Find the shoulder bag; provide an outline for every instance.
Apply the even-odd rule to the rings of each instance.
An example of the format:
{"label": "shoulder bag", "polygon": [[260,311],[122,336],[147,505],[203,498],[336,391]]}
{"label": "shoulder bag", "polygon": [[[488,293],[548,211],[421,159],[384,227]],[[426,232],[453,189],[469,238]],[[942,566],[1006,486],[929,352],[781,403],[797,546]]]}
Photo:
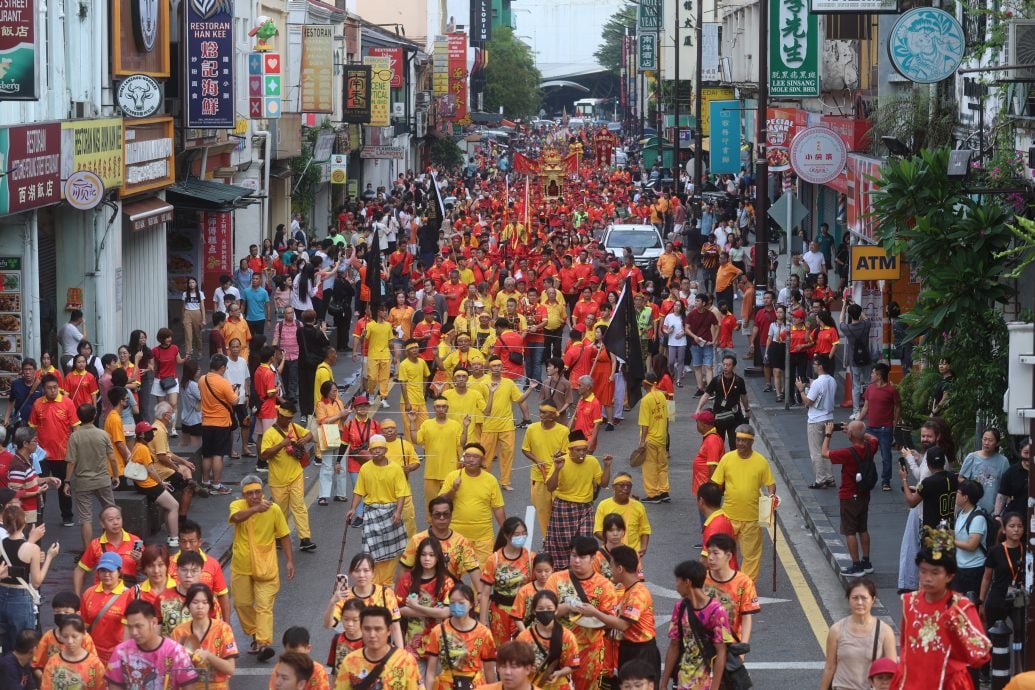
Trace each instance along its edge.
{"label": "shoulder bag", "polygon": [[473,690],[473,677],[456,675],[455,669],[453,667],[449,652],[448,637],[444,621],[440,626],[442,647],[444,654],[444,667],[451,671],[452,675],[452,690]]}
{"label": "shoulder bag", "polygon": [[385,657],[375,665],[365,677],[352,685],[354,690],[369,690],[375,686],[383,672],[387,663],[398,650],[393,647]]}
{"label": "shoulder bag", "polygon": [[[682,622],[684,612],[691,625],[691,631],[702,651],[702,657],[709,666],[713,665],[717,653],[714,643],[707,639],[706,630],[690,606],[688,600],[684,599],[681,604],[679,616],[677,618],[681,645],[683,637],[683,626]],[[734,645],[727,645],[727,656],[723,675],[720,686],[723,690],[748,690],[754,685],[749,674],[738,654],[734,652]],[[746,654],[750,648],[737,650]],[[741,645],[738,638],[734,635],[736,645]]]}
{"label": "shoulder bag", "polygon": [[251,520],[254,515],[243,522],[248,536],[251,560],[252,578],[257,581],[267,582],[277,580],[279,573],[279,567],[275,541],[268,544],[258,544],[255,538],[253,524]]}
{"label": "shoulder bag", "polygon": [[210,392],[213,396],[222,406],[226,408],[229,414],[231,422],[230,429],[232,431],[239,428],[237,417],[232,407],[216,395],[215,391],[212,387],[208,378],[209,374],[206,374],[204,378],[205,383]]}
{"label": "shoulder bag", "polygon": [[310,465],[310,459],[309,454],[305,447],[300,443],[298,438],[294,431],[294,424],[292,424],[287,435],[275,424],[270,428],[276,430],[282,437],[291,441],[291,449],[288,453],[297,460],[303,469]]}
{"label": "shoulder bag", "polygon": [[524,357],[522,353],[513,351],[506,343],[501,334],[497,341],[501,346],[501,347],[507,351],[507,357],[509,362],[516,365],[524,365]]}
{"label": "shoulder bag", "polygon": [[[38,617],[38,609],[41,600],[39,592],[33,587],[23,577],[8,575],[18,581],[20,585],[24,587],[29,593],[34,605],[37,609],[36,613]],[[0,554],[7,565],[11,572],[16,568],[0,541]],[[111,604],[111,602],[101,610],[101,616]],[[89,627],[92,629],[92,625]]]}

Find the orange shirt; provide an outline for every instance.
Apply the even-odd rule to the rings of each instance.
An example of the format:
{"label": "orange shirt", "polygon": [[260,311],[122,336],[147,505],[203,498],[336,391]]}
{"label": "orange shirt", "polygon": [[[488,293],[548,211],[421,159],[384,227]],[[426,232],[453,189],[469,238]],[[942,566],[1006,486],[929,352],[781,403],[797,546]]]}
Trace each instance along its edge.
{"label": "orange shirt", "polygon": [[[550,651],[551,641],[549,637],[544,638],[536,631],[536,626],[532,625],[519,633],[516,639],[526,643],[532,648],[535,654],[535,665],[536,669],[544,668],[546,659]],[[571,631],[562,627],[561,652],[556,668],[569,667],[574,670],[580,666],[580,654],[577,640]],[[572,685],[569,677],[564,677],[553,683],[547,683],[542,686],[545,690],[570,690]]]}
{"label": "orange shirt", "polygon": [[[49,659],[60,652],[62,648],[62,643],[58,641],[55,630],[47,630],[37,644],[31,663],[33,668],[42,670],[46,665]],[[96,649],[92,638],[89,633],[84,633],[82,644],[83,649],[93,654],[96,654]]]}
{"label": "orange shirt", "polygon": [[105,419],[104,430],[108,434],[115,449],[115,455],[120,477],[125,465],[128,461],[128,457],[124,458],[118,448],[118,443],[126,443],[126,438],[123,424],[119,411],[114,410],[110,411]]}
{"label": "orange shirt", "polygon": [[722,582],[714,580],[709,572],[706,578],[704,589],[709,595],[716,598],[725,609],[732,633],[739,638],[742,627],[743,616],[753,614],[761,610],[755,586],[753,580],[743,572],[735,571],[733,576],[729,580]]}
{"label": "orange shirt", "polygon": [[837,329],[828,326],[824,326],[819,329],[816,337],[815,354],[831,354],[834,348],[840,341]]}
{"label": "orange shirt", "polygon": [[630,626],[624,631],[624,640],[636,643],[646,642],[655,639],[655,630],[654,609],[652,596],[644,583],[637,582],[628,588],[623,590],[617,609],[617,616],[629,622]]}
{"label": "orange shirt", "polygon": [[80,425],[76,412],[76,408],[70,397],[64,395],[59,392],[56,398],[52,401],[45,396],[38,399],[33,405],[29,420],[30,426],[36,429],[39,444],[47,454],[47,460],[62,460],[66,457],[68,439],[73,427]]}
{"label": "orange shirt", "polygon": [[210,373],[201,377],[199,384],[201,399],[203,425],[217,427],[229,427],[233,424],[229,412],[237,403],[238,397],[231,384],[224,376]]}
{"label": "orange shirt", "polygon": [[[240,655],[231,626],[222,620],[210,620],[210,626],[207,632],[201,640],[201,648],[219,658],[224,659],[235,659]],[[193,660],[196,670],[207,673],[207,683],[203,686],[208,690],[226,690],[229,686],[230,674],[222,673],[209,668],[207,662],[203,663]],[[192,619],[188,619],[174,628],[171,633],[171,637],[182,644],[182,640],[194,634],[192,628]],[[314,665],[323,668],[318,663]]]}
{"label": "orange shirt", "polygon": [[[453,674],[460,676],[473,677],[474,686],[484,682],[483,670],[485,662],[494,661],[496,656],[496,642],[488,628],[476,621],[472,629],[465,631],[457,629],[449,618],[433,628],[427,638],[426,651],[429,656],[441,657],[439,661],[440,672],[436,680],[435,688],[430,690],[451,690]],[[443,643],[443,635],[447,639]]]}
{"label": "orange shirt", "polygon": [[[100,659],[107,664],[116,646],[123,641],[126,608],[133,599],[133,590],[127,588],[120,581],[111,593],[104,592],[101,585],[84,591],[81,602],[81,615],[87,627],[93,626],[90,631]],[[112,597],[116,601],[107,609],[102,617],[98,619],[100,612]]]}

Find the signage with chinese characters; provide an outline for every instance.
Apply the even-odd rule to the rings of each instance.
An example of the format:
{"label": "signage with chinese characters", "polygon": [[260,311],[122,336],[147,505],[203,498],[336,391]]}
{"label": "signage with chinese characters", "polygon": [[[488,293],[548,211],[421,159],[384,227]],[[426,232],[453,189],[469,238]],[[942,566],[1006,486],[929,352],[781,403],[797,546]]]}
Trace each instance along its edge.
{"label": "signage with chinese characters", "polygon": [[793,108],[769,108],[767,112],[766,133],[766,155],[770,173],[790,170],[790,145],[797,131],[807,125],[808,115],[805,111]]}
{"label": "signage with chinese characters", "polygon": [[898,0],[810,0],[810,12],[817,14],[839,14],[846,13],[893,14],[898,13]]}
{"label": "signage with chinese characters", "polygon": [[233,129],[235,125],[234,98],[234,63],[233,0],[185,0],[185,29],[183,42],[186,74],[185,85],[185,127],[190,128]]}
{"label": "signage with chinese characters", "polygon": [[279,53],[271,52],[253,52],[248,54],[249,117],[253,119],[275,119],[281,117],[281,102],[282,82],[281,73],[282,61]]}
{"label": "signage with chinese characters", "polygon": [[470,5],[470,24],[471,30],[470,41],[472,46],[483,47],[485,43],[491,40],[492,20],[492,4],[491,0],[471,0]]}
{"label": "signage with chinese characters", "polygon": [[640,33],[637,37],[637,68],[640,72],[657,70],[657,35],[653,33]]}
{"label": "signage with chinese characters", "polygon": [[848,165],[847,217],[849,230],[854,234],[871,242],[875,241],[876,222],[872,214],[872,195],[876,190],[876,181],[881,175],[882,161],[857,154],[849,154]]}
{"label": "signage with chinese characters", "polygon": [[65,121],[61,123],[61,178],[66,180],[76,171],[89,171],[95,173],[108,190],[122,186],[124,170],[123,151],[124,136],[123,131],[123,120],[119,118],[105,118],[107,119]]}
{"label": "signage with chinese characters", "polygon": [[468,109],[467,105],[468,97],[467,44],[467,34],[462,32],[456,32],[448,35],[449,92],[456,98],[456,104],[454,119],[463,120],[467,117]]}
{"label": "signage with chinese characters", "polygon": [[344,69],[344,103],[342,117],[344,122],[359,124],[365,124],[370,121],[371,113],[371,68],[366,65],[349,64]]}
{"label": "signage with chinese characters", "polygon": [[662,15],[663,5],[662,0],[641,0],[637,7],[637,27],[640,32],[647,31],[652,31],[657,32],[661,30]]}
{"label": "signage with chinese characters", "polygon": [[36,0],[16,0],[18,1],[0,3],[0,86],[0,100],[35,100],[39,98],[40,48],[37,44],[37,22],[38,10]]}
{"label": "signage with chinese characters", "polygon": [[436,96],[446,96],[449,92],[448,39],[444,36],[436,36],[433,48],[433,94]]}
{"label": "signage with chinese characters", "polygon": [[201,212],[200,219],[203,244],[204,272],[207,276],[211,274],[218,275],[232,272],[233,268],[232,245],[232,212]]}
{"label": "signage with chinese characters", "polygon": [[893,66],[903,76],[916,83],[937,83],[953,75],[961,63],[966,46],[963,28],[954,16],[943,10],[930,7],[917,7],[901,15],[895,23],[888,41],[888,50]]}
{"label": "signage with chinese characters", "polygon": [[125,144],[124,149],[125,173],[121,196],[128,196],[165,187],[175,182],[175,169],[173,153],[173,119],[169,117],[161,117],[148,120],[132,121],[125,124]]}
{"label": "signage with chinese characters", "polygon": [[701,91],[702,110],[701,117],[701,131],[703,136],[710,136],[710,120],[711,110],[708,104],[713,101],[726,100],[734,100],[734,89],[726,87],[711,88],[704,87]]}
{"label": "signage with chinese characters", "polygon": [[730,100],[722,101],[714,100],[709,103],[711,128],[710,139],[711,172],[716,174],[725,173],[736,173],[740,167],[740,130],[742,105],[740,101]]}
{"label": "signage with chinese characters", "polygon": [[162,105],[162,89],[158,82],[150,76],[138,74],[126,77],[119,85],[117,92],[118,105],[125,116],[135,118],[145,118],[150,117],[157,113]]}
{"label": "signage with chinese characters", "polygon": [[365,56],[362,62],[371,69],[371,112],[369,125],[379,127],[386,127],[390,125],[390,103],[392,74],[390,58],[384,57]]}
{"label": "signage with chinese characters", "polygon": [[702,24],[702,81],[716,82],[721,80],[720,61],[720,22],[707,22]]}
{"label": "signage with chinese characters", "polygon": [[0,129],[0,170],[9,171],[0,178],[0,216],[29,210],[60,202],[61,195],[61,124],[54,122]]}
{"label": "signage with chinese characters", "polygon": [[154,77],[168,77],[170,73],[169,0],[112,0],[112,52],[113,74],[118,77],[142,74]]}
{"label": "signage with chinese characters", "polygon": [[770,97],[777,98],[817,97],[820,92],[819,60],[821,45],[817,16],[810,13],[806,0],[768,0],[770,4],[770,48],[769,79]]}
{"label": "signage with chinese characters", "polygon": [[400,160],[404,158],[405,151],[403,147],[387,146],[364,146],[360,152],[360,157],[367,159],[395,159]]}
{"label": "signage with chinese characters", "polygon": [[883,247],[874,245],[854,245],[851,249],[851,269],[850,277],[851,281],[876,280],[898,280],[901,275],[901,263],[898,256],[889,256]]}
{"label": "signage with chinese characters", "polygon": [[347,170],[348,154],[333,154],[330,159],[330,180],[331,184],[346,184],[347,178]]}
{"label": "signage with chinese characters", "polygon": [[825,115],[820,118],[822,124],[835,132],[841,137],[849,151],[863,151],[868,149],[870,145],[869,133],[871,126],[868,120],[864,118]]}
{"label": "signage with chinese characters", "polygon": [[81,170],[74,173],[66,179],[64,187],[64,197],[67,203],[78,210],[89,210],[97,207],[103,199],[105,191],[103,181],[94,173],[87,170]]}
{"label": "signage with chinese characters", "polygon": [[302,45],[300,83],[300,95],[301,111],[305,113],[329,113],[333,111],[333,60],[334,56],[333,41],[334,27],[330,25],[302,25]]}
{"label": "signage with chinese characters", "polygon": [[404,84],[404,54],[402,48],[375,47],[370,47],[368,53],[370,56],[381,57],[388,57],[390,60],[390,67],[392,71],[392,76],[390,85],[392,89],[402,88]]}
{"label": "signage with chinese characters", "polygon": [[839,135],[828,128],[821,126],[807,128],[799,132],[793,139],[790,150],[791,167],[798,176],[806,182],[816,184],[826,184],[838,177],[844,169],[847,161],[847,148]]}

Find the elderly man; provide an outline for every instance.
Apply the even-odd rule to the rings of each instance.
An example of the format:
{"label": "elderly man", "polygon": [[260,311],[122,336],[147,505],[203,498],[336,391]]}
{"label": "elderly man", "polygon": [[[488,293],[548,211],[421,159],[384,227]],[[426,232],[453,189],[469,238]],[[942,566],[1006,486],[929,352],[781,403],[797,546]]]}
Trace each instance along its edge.
{"label": "elderly man", "polygon": [[277,406],[277,422],[263,434],[261,441],[260,458],[269,464],[268,481],[272,498],[286,515],[289,510],[296,523],[301,551],[315,551],[316,545],[311,539],[308,510],[304,495],[304,483],[302,461],[306,445],[312,442],[312,434],[303,427],[293,422],[297,410],[293,402],[287,401]]}
{"label": "elderly man", "polygon": [[553,494],[551,514],[544,542],[544,550],[553,557],[555,570],[568,568],[572,539],[581,535],[593,534],[594,512],[593,508],[594,496],[598,487],[607,486],[610,480],[612,456],[608,455],[603,458],[603,467],[598,459],[589,453],[588,442],[580,431],[572,431],[569,436],[568,457],[560,450],[553,455],[553,471],[546,483],[546,489]]}
{"label": "elderly man", "polygon": [[807,268],[806,284],[810,286],[815,285],[818,275],[827,271],[827,267],[824,255],[820,250],[819,244],[815,241],[809,243],[809,251],[802,254],[802,259]]}
{"label": "elderly man", "polygon": [[441,495],[453,502],[452,526],[471,543],[479,566],[492,554],[494,541],[493,518],[499,526],[505,521],[504,503],[499,484],[494,476],[483,470],[485,450],[479,443],[466,443],[461,457],[462,467],[449,473],[443,482]]}
{"label": "elderly man", "polygon": [[559,452],[565,454],[568,449],[569,428],[558,422],[558,410],[552,402],[545,400],[539,404],[540,421],[530,425],[525,434],[521,450],[527,459],[532,460],[530,485],[531,503],[535,507],[537,520],[544,535],[550,520],[553,497],[546,484],[554,469],[553,458]]}
{"label": "elderly man", "polygon": [[[393,463],[398,465],[402,468],[408,484],[410,475],[420,468],[420,458],[412,442],[406,438],[400,437],[398,433],[397,423],[391,419],[386,419],[382,424],[382,433],[387,445],[387,457]],[[404,497],[402,516],[408,538],[416,534],[416,517],[412,494]],[[459,443],[455,448],[460,448]]]}
{"label": "elderly man", "polygon": [[253,639],[248,653],[257,653],[259,661],[266,662],[276,654],[272,647],[273,633],[273,615],[275,599],[280,586],[280,577],[276,544],[278,540],[285,557],[287,579],[292,580],[296,574],[289,531],[284,513],[278,505],[266,499],[263,493],[261,481],[257,475],[246,475],[241,482],[243,499],[232,500],[229,511],[229,523],[235,527],[231,563],[231,587],[234,605],[244,632]]}
{"label": "elderly man", "polygon": [[589,452],[595,452],[597,444],[600,427],[603,421],[603,406],[593,393],[593,382],[591,376],[583,375],[578,378],[577,385],[578,398],[570,430],[576,430],[583,433],[589,444]]}
{"label": "elderly man", "polygon": [[195,465],[186,459],[172,452],[169,441],[169,433],[173,425],[174,408],[167,401],[162,401],[155,407],[156,419],[153,427],[154,437],[148,445],[156,462],[156,470],[161,480],[172,487],[172,492],[179,502],[180,511],[179,516],[186,518],[195,492],[196,484],[193,479]]}
{"label": "elderly man", "polygon": [[404,499],[413,495],[401,465],[391,462],[387,455],[387,442],[384,436],[376,434],[371,436],[368,446],[372,458],[362,466],[353,490],[352,505],[346,516],[346,522],[351,522],[361,499],[365,503],[363,529],[363,550],[372,555],[375,561],[374,576],[375,583],[390,586],[393,581],[398,557],[403,553],[407,542],[407,536],[403,518]]}
{"label": "elderly man", "polygon": [[[106,553],[115,553],[121,558],[121,574],[132,583],[136,581],[137,570],[143,549],[143,541],[140,537],[124,530],[121,508],[115,506],[107,506],[100,512],[100,522],[103,529],[101,536],[92,540],[87,546],[79,560],[78,567],[72,572],[73,591],[78,595],[82,593],[86,574],[95,572],[102,555]],[[91,587],[98,582],[96,575],[91,582]]]}
{"label": "elderly man", "polygon": [[764,487],[772,498],[774,509],[779,502],[776,492],[776,485],[768,461],[759,453],[753,449],[754,432],[749,425],[744,424],[736,428],[736,449],[723,455],[711,478],[713,482],[724,488],[724,510],[731,522],[741,551],[742,570],[754,581],[759,577],[762,549],[761,529],[758,522],[758,507],[760,490]]}

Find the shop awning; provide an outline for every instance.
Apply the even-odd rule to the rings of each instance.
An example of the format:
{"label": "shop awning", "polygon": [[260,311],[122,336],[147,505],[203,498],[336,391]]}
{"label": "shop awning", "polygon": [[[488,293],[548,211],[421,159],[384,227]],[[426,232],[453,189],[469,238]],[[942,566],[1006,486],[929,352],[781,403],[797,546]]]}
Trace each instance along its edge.
{"label": "shop awning", "polygon": [[236,207],[259,201],[256,199],[247,199],[255,191],[248,188],[192,178],[178,182],[165,190],[169,201],[178,208],[183,208],[199,210],[231,210]]}
{"label": "shop awning", "polygon": [[137,201],[122,204],[123,221],[125,229],[132,231],[142,231],[152,229],[173,220],[174,207],[164,200],[157,197],[152,197]]}

